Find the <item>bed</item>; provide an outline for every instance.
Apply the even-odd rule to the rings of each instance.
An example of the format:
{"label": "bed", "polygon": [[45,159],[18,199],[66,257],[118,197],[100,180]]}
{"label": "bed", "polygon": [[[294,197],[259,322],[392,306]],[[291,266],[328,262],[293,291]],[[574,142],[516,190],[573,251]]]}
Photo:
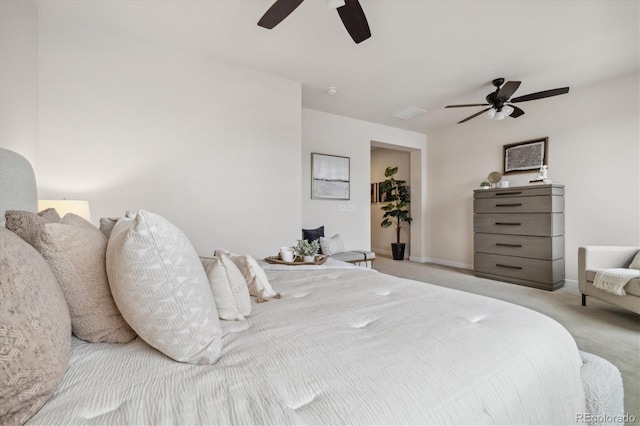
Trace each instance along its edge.
{"label": "bed", "polygon": [[[221,352],[218,360],[209,366],[174,361],[138,337],[128,343],[90,343],[72,336],[68,366],[54,393],[26,424],[458,424],[584,424],[587,411],[581,369],[583,361],[572,337],[560,324],[542,314],[498,300],[394,277],[331,259],[321,266],[291,267],[259,263],[269,281],[282,297],[258,304],[253,297],[250,315],[244,321],[221,321]],[[23,206],[7,204],[8,197],[2,197],[2,211]],[[24,207],[32,209],[35,192]]]}

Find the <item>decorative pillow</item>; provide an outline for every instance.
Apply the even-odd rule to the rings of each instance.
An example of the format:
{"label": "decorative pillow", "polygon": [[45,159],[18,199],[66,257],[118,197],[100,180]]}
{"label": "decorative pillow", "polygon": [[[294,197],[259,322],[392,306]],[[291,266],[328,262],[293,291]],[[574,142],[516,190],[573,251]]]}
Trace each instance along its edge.
{"label": "decorative pillow", "polygon": [[46,224],[39,237],[35,242],[35,246],[48,262],[58,281],[69,306],[73,332],[78,338],[95,343],[104,342],[127,343],[137,336],[121,315],[112,297],[107,277],[105,260],[107,244],[107,238],[92,224],[81,217],[69,212],[59,223]]}
{"label": "decorative pillow", "polygon": [[221,355],[221,340],[222,332],[215,303],[204,268],[195,250],[185,235],[175,226],[161,216],[142,210],[133,218],[121,218],[113,229],[108,243],[106,260],[108,276],[114,299],[123,316],[140,337],[153,347],[175,360],[195,364],[214,364]]}
{"label": "decorative pillow", "polygon": [[639,269],[640,271],[640,250],[635,256],[628,268],[631,269]]}
{"label": "decorative pillow", "polygon": [[223,254],[227,254],[237,266],[243,275],[250,295],[256,297],[257,297],[257,303],[261,303],[273,298],[279,299],[282,296],[272,288],[264,271],[250,255],[241,255],[229,254],[228,252],[217,250],[215,255]]}
{"label": "decorative pillow", "polygon": [[[303,237],[303,239],[307,240],[310,242],[317,240],[321,237],[325,237],[324,230],[324,226],[320,226],[319,228],[313,229],[302,229]],[[323,253],[321,248],[320,253]]]}
{"label": "decorative pillow", "polygon": [[214,298],[218,313],[220,319],[231,320],[243,320],[251,311],[250,297],[246,283],[242,274],[230,258],[223,254],[209,259],[202,259],[209,282]]}
{"label": "decorative pillow", "polygon": [[67,369],[70,355],[71,323],[67,304],[49,265],[35,249],[9,230],[0,228],[0,316],[0,381],[0,423],[10,425],[24,423],[36,413],[55,392]]}
{"label": "decorative pillow", "polygon": [[109,238],[113,228],[117,222],[118,218],[100,218],[99,223],[100,223],[99,230],[108,238]]}
{"label": "decorative pillow", "polygon": [[41,217],[43,218],[46,223],[56,223],[60,221],[61,219],[58,213],[55,209],[56,208],[48,208],[44,210],[43,210],[36,214]]}
{"label": "decorative pillow", "polygon": [[345,251],[344,247],[344,243],[342,237],[338,234],[337,234],[330,238],[320,237],[320,245],[323,254],[330,255],[343,252]]}
{"label": "decorative pillow", "polygon": [[60,217],[54,208],[49,208],[37,214],[27,211],[9,210],[5,212],[6,223],[5,224],[6,228],[12,231],[28,243],[33,246],[38,238],[43,229],[45,224],[50,223],[56,223],[60,221]]}

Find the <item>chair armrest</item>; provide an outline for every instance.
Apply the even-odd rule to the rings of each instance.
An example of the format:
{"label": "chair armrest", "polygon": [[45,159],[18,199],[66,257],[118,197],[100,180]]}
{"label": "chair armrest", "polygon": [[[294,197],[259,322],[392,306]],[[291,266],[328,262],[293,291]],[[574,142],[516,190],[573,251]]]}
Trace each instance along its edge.
{"label": "chair armrest", "polygon": [[614,268],[626,268],[631,262],[638,251],[640,251],[640,247],[636,246],[586,246],[584,247],[579,247],[578,254],[578,275],[579,287],[582,292],[586,287],[586,270]]}

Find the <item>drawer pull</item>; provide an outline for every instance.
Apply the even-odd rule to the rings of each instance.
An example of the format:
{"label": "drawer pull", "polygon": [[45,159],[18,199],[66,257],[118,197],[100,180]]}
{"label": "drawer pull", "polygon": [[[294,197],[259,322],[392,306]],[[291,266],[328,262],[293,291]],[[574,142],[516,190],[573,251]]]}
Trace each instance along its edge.
{"label": "drawer pull", "polygon": [[495,194],[496,196],[513,195],[517,195],[521,194],[521,191],[518,191],[514,192],[499,192]]}
{"label": "drawer pull", "polygon": [[511,203],[507,204],[495,204],[496,207],[515,207],[522,206],[522,203]]}
{"label": "drawer pull", "polygon": [[520,226],[521,224],[522,223],[512,222],[495,222],[495,225],[510,226]]}
{"label": "drawer pull", "polygon": [[520,244],[515,244],[499,243],[494,244],[497,246],[512,247],[520,248],[523,246]]}
{"label": "drawer pull", "polygon": [[497,267],[500,267],[512,269],[516,269],[520,270],[523,268],[521,267],[508,265],[500,264],[496,264]]}

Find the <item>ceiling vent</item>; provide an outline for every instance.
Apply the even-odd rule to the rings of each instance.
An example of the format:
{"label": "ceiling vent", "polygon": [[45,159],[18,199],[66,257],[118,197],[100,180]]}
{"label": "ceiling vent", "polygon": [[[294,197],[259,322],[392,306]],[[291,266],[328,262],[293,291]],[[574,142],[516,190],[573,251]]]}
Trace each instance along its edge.
{"label": "ceiling vent", "polygon": [[422,109],[412,106],[408,106],[399,110],[398,110],[391,114],[392,117],[404,120],[410,119],[422,114],[426,113],[426,111]]}

